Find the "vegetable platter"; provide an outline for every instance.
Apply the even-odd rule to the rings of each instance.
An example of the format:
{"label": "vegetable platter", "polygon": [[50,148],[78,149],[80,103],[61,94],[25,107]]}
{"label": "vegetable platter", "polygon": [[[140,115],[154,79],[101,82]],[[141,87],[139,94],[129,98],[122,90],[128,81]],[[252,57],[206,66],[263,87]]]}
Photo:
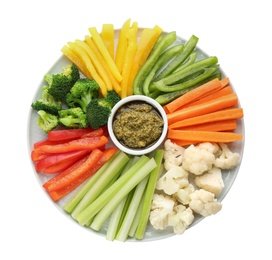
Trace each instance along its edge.
{"label": "vegetable platter", "polygon": [[[218,64],[218,58],[207,54],[198,47],[198,38],[193,35],[188,41],[172,32],[165,32],[157,25],[152,28],[140,28],[136,22],[131,24],[131,19],[127,19],[121,29],[115,29],[112,24],[104,24],[101,32],[95,27],[89,27],[89,34],[82,40],[69,41],[61,50],[62,55],[45,74],[60,74],[64,67],[73,63],[79,70],[79,77],[92,79],[99,84],[99,98],[105,97],[110,89],[116,91],[121,99],[131,95],[146,95],[156,100],[165,109],[168,119],[168,134],[164,144],[156,151],[146,156],[130,157],[115,147],[107,134],[106,122],[91,129],[85,138],[84,142],[75,145],[85,146],[87,140],[99,140],[99,144],[95,143],[88,151],[90,155],[84,162],[89,162],[90,167],[97,167],[93,172],[75,185],[70,181],[77,177],[66,178],[66,182],[52,183],[52,178],[56,178],[63,172],[44,172],[38,157],[45,155],[36,151],[33,146],[41,145],[44,153],[46,147],[39,143],[48,139],[49,133],[63,129],[68,130],[74,128],[63,125],[49,131],[43,131],[37,122],[40,116],[36,109],[30,108],[28,124],[28,144],[34,172],[42,189],[63,214],[68,216],[78,225],[91,232],[105,237],[109,240],[132,241],[148,241],[166,238],[183,232],[208,216],[216,213],[221,210],[223,200],[233,184],[238,173],[243,154],[244,144],[244,133],[243,112],[238,98],[229,78]],[[208,194],[216,197],[213,202],[217,209],[213,213],[206,208],[199,209],[199,201],[192,204],[177,202],[176,184],[167,186],[163,175],[173,170],[172,181],[176,170],[182,168],[180,163],[176,164],[166,158],[167,149],[174,150],[179,146],[184,162],[183,174],[194,172],[194,184],[198,183],[198,189],[202,193],[212,189],[201,176],[205,173],[220,168],[221,189]],[[121,154],[126,161],[116,178],[104,186],[91,205],[85,204],[83,209],[75,213],[74,209],[78,206],[80,199],[75,206],[72,202],[90,181],[96,178],[102,182],[102,177],[98,176],[99,171],[103,172],[103,164],[98,167],[99,158],[105,157],[109,163]],[[172,207],[179,205],[182,213],[179,218],[184,218],[181,224],[176,224],[177,218],[172,210],[160,223],[155,223],[161,216],[154,216],[155,212],[151,213],[151,203],[161,195],[172,200]],[[213,156],[219,161],[213,168],[204,169],[199,173],[193,166],[197,161],[192,157],[186,160],[186,154],[193,153],[192,149],[198,149],[202,143],[205,150],[215,149]],[[128,235],[128,230],[131,231],[133,224],[141,226],[135,219],[141,207],[144,195],[150,197],[150,205],[143,206],[147,211],[139,236],[136,225],[133,235]],[[69,152],[70,159],[66,159],[68,169],[74,166],[83,156],[75,157],[85,153],[80,150]],[[54,185],[70,185],[71,190],[59,198],[53,196],[50,189],[54,192]],[[126,211],[120,211],[115,220],[115,226],[111,224],[113,213],[125,198],[132,206],[127,205]],[[34,94],[33,103],[41,97],[44,85],[51,83],[43,78]],[[126,179],[125,174],[138,163],[146,166],[134,171],[134,180]],[[224,150],[226,157],[231,156],[237,159],[233,165],[227,166],[223,154]],[[227,87],[229,92],[214,94],[216,88]],[[153,186],[147,193],[147,188],[151,178],[151,173],[158,177],[153,177]],[[187,175],[186,185],[180,181],[178,190],[188,187],[189,179]],[[62,153],[63,147],[53,153],[69,156],[67,152]],[[120,167],[120,160],[116,165],[112,163],[113,171]],[[100,138],[91,136],[101,131]],[[186,208],[190,211],[190,218],[185,218],[187,213]],[[111,196],[115,198],[114,202],[108,203]],[[110,233],[108,229],[120,229],[116,231]],[[179,62],[174,59],[179,52]],[[130,188],[124,188],[127,183],[131,183]],[[116,189],[121,189],[123,193],[119,194]],[[75,128],[88,129],[87,125],[82,127]],[[199,161],[204,160],[198,153]],[[67,186],[57,186],[60,190]],[[192,201],[194,196],[186,196]],[[92,55],[97,58],[92,61]],[[71,143],[64,147],[71,147]]]}

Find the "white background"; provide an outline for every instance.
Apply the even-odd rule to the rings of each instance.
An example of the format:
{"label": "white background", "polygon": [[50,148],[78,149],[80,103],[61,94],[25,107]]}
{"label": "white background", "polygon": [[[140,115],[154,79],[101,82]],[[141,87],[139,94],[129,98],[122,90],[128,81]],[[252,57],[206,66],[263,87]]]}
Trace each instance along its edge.
{"label": "white background", "polygon": [[[271,192],[271,90],[271,10],[268,1],[205,1],[175,0],[137,1],[104,0],[96,1],[69,0],[63,1],[10,1],[1,1],[0,7],[1,117],[1,147],[0,208],[0,259],[92,259],[96,257],[100,259],[112,258],[117,259],[244,259],[249,258],[272,259],[271,244],[272,221],[271,214],[272,197]],[[82,39],[88,32],[88,27],[96,26],[100,30],[102,23],[112,23],[119,29],[128,17],[137,22],[140,27],[153,27],[156,23],[166,31],[174,31],[187,40],[193,33],[200,38],[198,46],[211,55],[216,55],[223,69],[229,77],[238,95],[245,114],[246,142],[242,164],[237,179],[223,202],[223,209],[217,215],[207,218],[181,235],[153,242],[109,242],[104,238],[86,231],[61,214],[41,189],[34,174],[27,149],[27,122],[32,98],[45,73],[61,55],[60,50],[64,44],[77,38]]]}

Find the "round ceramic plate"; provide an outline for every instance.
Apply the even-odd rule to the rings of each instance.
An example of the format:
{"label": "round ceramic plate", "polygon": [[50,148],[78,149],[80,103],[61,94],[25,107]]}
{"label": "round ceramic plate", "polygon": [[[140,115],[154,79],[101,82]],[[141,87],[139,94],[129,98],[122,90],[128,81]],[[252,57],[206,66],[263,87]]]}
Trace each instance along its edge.
{"label": "round ceramic plate", "polygon": [[[38,117],[36,112],[30,106],[28,122],[28,143],[29,155],[33,148],[34,143],[41,140],[46,139],[47,135],[38,127],[37,122]],[[239,166],[231,170],[223,170],[223,178],[225,185],[223,190],[218,197],[217,196],[218,201],[222,201],[229,191],[235,180],[239,170]],[[166,238],[174,235],[172,229],[159,230],[155,230],[150,224],[147,227],[145,236],[143,240],[146,241],[161,239],[165,239]],[[63,54],[44,75],[47,73],[57,73],[61,72],[63,66],[71,63]],[[63,215],[70,218],[77,225],[82,228],[78,223],[63,210],[63,206],[68,202],[71,197],[77,190],[77,188],[74,192],[68,195],[56,203],[52,201],[58,208]],[[52,176],[36,172],[33,164],[33,169],[34,173],[37,178],[38,182],[45,194],[51,201],[51,199],[41,185],[53,177]],[[243,141],[238,141],[231,144],[230,147],[231,150],[240,154],[242,159],[245,139],[241,140]],[[43,75],[41,75],[41,81],[37,88],[36,92],[33,95],[33,101],[37,100],[40,97],[42,86],[47,83],[43,80]],[[107,226],[107,222],[105,224],[99,232],[96,232],[91,229],[87,227],[82,227],[96,235],[98,234],[106,237]],[[237,123],[237,127],[236,132],[244,134],[244,123],[243,119],[239,119]],[[198,47],[197,48],[197,59],[201,59],[208,56],[207,54]],[[194,222],[188,227],[191,228],[204,218],[196,215]],[[176,43],[185,43],[185,38],[177,37]],[[116,29],[115,34],[115,40],[117,44],[118,36],[120,31]],[[220,69],[222,73],[223,77],[227,77],[221,67]],[[132,238],[129,238],[128,241],[136,241]],[[109,146],[112,146],[112,142],[109,142]],[[235,90],[232,85],[233,90]]]}

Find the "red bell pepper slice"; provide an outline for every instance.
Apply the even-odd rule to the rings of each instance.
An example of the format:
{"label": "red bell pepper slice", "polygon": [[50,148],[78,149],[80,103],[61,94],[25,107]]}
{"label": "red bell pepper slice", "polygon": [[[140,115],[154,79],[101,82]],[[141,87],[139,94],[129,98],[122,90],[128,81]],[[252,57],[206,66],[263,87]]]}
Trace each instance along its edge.
{"label": "red bell pepper slice", "polygon": [[44,169],[58,164],[63,162],[68,161],[72,159],[77,158],[78,160],[89,153],[91,152],[87,150],[78,150],[80,151],[75,151],[64,153],[56,154],[52,154],[45,157],[38,161],[35,166],[36,171],[39,172]]}
{"label": "red bell pepper slice", "polygon": [[96,136],[94,137],[90,137],[77,139],[63,143],[64,144],[50,145],[45,145],[41,146],[36,149],[35,148],[37,154],[43,154],[45,153],[50,154],[61,153],[65,153],[78,150],[90,150],[98,148],[107,144],[108,142],[108,138],[104,136]]}
{"label": "red bell pepper slice", "polygon": [[85,138],[90,137],[100,136],[104,135],[104,130],[101,128],[94,130],[85,134],[81,136],[81,138]]}
{"label": "red bell pepper slice", "polygon": [[85,181],[98,171],[114,154],[117,150],[117,148],[109,148],[104,151],[103,155],[98,162],[83,175],[80,177],[74,180],[71,184],[64,188],[57,190],[49,192],[51,191],[48,191],[48,192],[53,201],[57,201],[64,197],[65,196],[70,193]]}
{"label": "red bell pepper slice", "polygon": [[[98,149],[94,149],[85,161],[72,171],[68,174],[63,174],[65,175],[61,178],[55,181],[47,187],[47,190],[51,192],[52,191],[58,190],[66,187],[73,183],[73,181],[74,181],[82,176],[98,162],[103,155],[102,151]],[[62,175],[62,173],[59,174]]]}
{"label": "red bell pepper slice", "polygon": [[68,141],[64,140],[66,141],[51,141],[47,139],[45,139],[40,141],[39,141],[35,143],[34,144],[33,146],[35,150],[37,148],[40,146],[45,145],[50,145],[61,144]]}
{"label": "red bell pepper slice", "polygon": [[93,131],[95,129],[88,127],[90,128],[76,129],[69,129],[57,130],[49,131],[48,134],[48,140],[53,141],[68,140],[80,138],[82,136]]}
{"label": "red bell pepper slice", "polygon": [[85,156],[85,154],[78,156],[68,160],[66,160],[57,164],[50,166],[47,167],[42,170],[43,173],[46,174],[54,174],[59,173],[65,170],[81,159],[81,158]]}

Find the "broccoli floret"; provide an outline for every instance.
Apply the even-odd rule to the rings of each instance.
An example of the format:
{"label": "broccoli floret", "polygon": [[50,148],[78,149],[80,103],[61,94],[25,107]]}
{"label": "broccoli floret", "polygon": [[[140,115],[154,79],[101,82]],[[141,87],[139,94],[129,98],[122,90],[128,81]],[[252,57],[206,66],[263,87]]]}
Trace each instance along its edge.
{"label": "broccoli floret", "polygon": [[80,107],[75,107],[77,108],[72,108],[60,110],[58,113],[59,113],[59,122],[63,125],[69,128],[86,128],[87,126],[86,115]]}
{"label": "broccoli floret", "polygon": [[45,132],[47,133],[57,127],[59,124],[58,116],[51,114],[43,110],[40,110],[37,112],[39,116],[37,122],[38,122],[38,126]]}
{"label": "broccoli floret", "polygon": [[54,115],[58,115],[58,111],[62,109],[62,102],[56,99],[51,95],[48,92],[49,86],[43,86],[42,91],[41,98],[35,101],[31,104],[32,108],[38,111],[40,110],[44,110],[44,111]]}
{"label": "broccoli floret", "polygon": [[109,117],[111,113],[111,110],[116,103],[121,99],[119,95],[113,90],[110,90],[105,97],[91,100],[87,106],[86,109],[86,118],[88,125],[95,129],[97,129],[102,126],[106,125]]}
{"label": "broccoli floret", "polygon": [[117,92],[114,90],[109,90],[104,98],[106,101],[106,103],[107,101],[110,105],[112,109],[114,105],[118,103],[121,99]]}
{"label": "broccoli floret", "polygon": [[47,73],[44,77],[45,81],[49,84],[49,88],[48,90],[49,94],[53,96],[55,98],[62,101],[65,100],[67,94],[75,83],[80,77],[79,71],[77,67],[73,64],[68,64],[70,65],[67,65],[62,68],[62,72],[57,74]]}
{"label": "broccoli floret", "polygon": [[85,112],[86,112],[86,108],[89,103],[92,99],[98,98],[99,94],[99,88],[100,88],[98,84],[95,80],[86,78],[82,78],[76,81],[76,82],[70,90],[70,91],[66,96],[66,102],[68,106],[69,107],[73,108],[74,107],[81,107],[81,109]]}

